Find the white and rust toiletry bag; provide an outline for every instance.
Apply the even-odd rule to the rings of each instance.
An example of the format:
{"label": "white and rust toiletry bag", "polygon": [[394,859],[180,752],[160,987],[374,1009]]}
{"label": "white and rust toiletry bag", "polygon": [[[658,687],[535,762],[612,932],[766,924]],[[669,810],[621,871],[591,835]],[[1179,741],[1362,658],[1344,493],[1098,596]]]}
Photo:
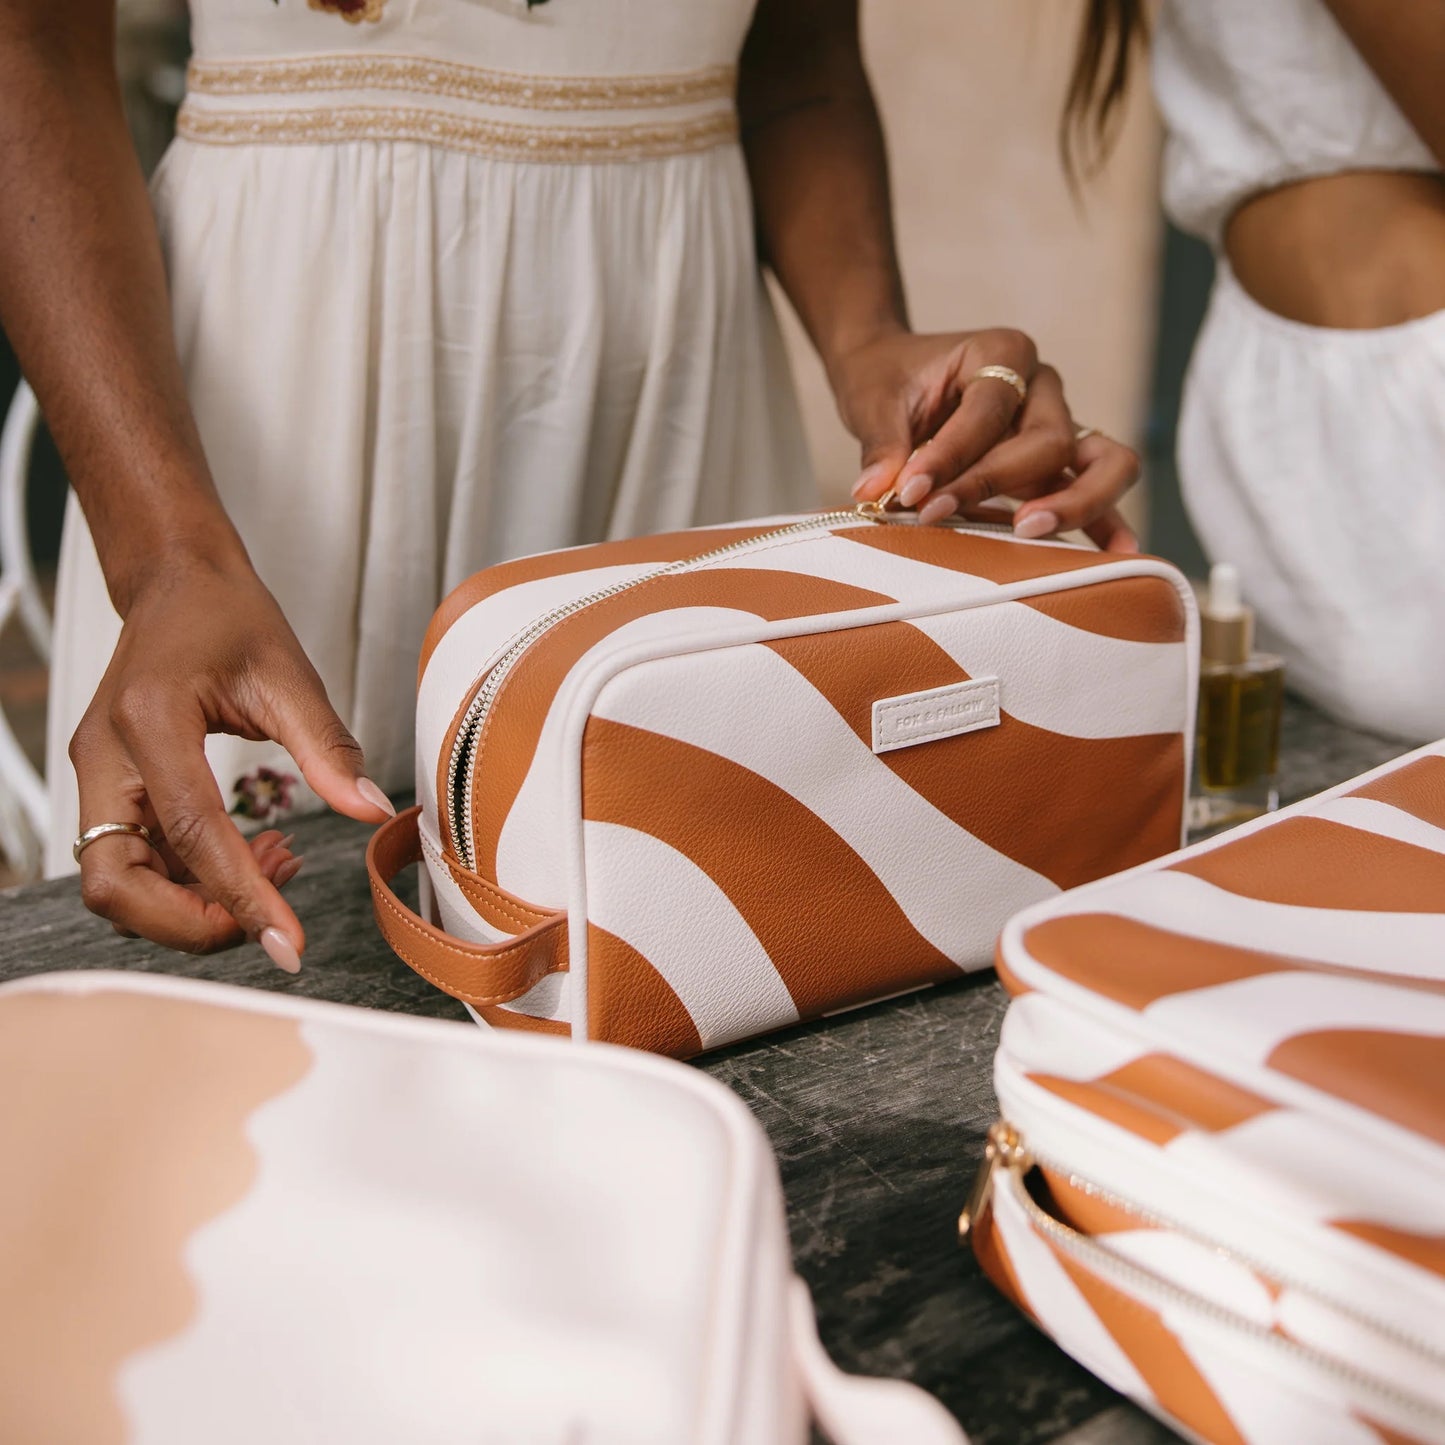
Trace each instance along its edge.
{"label": "white and rust toiletry bag", "polygon": [[989,1275],[1077,1360],[1194,1439],[1218,1445],[1389,1445],[1445,1441],[1445,744],[1436,744],[1324,794],[1168,858],[1072,893],[1011,920],[999,944],[1000,971],[1012,994],[994,1074],[1002,1114],[964,1224]]}
{"label": "white and rust toiletry bag", "polygon": [[682,1065],[621,1049],[562,1050],[532,1039],[488,1037],[469,1025],[415,1019],[158,976],[94,972],[45,975],[0,987],[0,1434],[7,1445],[314,1445],[806,1445],[810,1417],[839,1445],[959,1445],[964,1435],[934,1398],[904,1382],[841,1376],[817,1344],[808,1292],[792,1273],[780,1186],[766,1136],[728,1089]]}
{"label": "white and rust toiletry bag", "polygon": [[[627,1044],[683,1056],[986,967],[1005,919],[1025,905],[1179,846],[1197,677],[1197,626],[1192,595],[1179,572],[1159,560],[1014,539],[1003,527],[925,527],[875,507],[606,543],[503,564],[471,577],[438,610],[423,648],[417,708],[419,806],[380,830],[369,855],[379,924],[398,954],[489,1023]],[[390,876],[421,857],[432,895],[419,918],[391,891]]]}

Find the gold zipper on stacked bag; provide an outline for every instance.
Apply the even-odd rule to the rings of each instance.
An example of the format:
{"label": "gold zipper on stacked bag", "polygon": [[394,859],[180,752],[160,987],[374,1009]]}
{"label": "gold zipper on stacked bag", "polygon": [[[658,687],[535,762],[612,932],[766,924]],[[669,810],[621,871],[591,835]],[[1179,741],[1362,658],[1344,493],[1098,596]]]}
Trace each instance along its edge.
{"label": "gold zipper on stacked bag", "polygon": [[1001,1176],[1037,1231],[1096,1276],[1161,1306],[1177,1306],[1214,1321],[1327,1374],[1344,1377],[1365,1391],[1422,1414],[1438,1424],[1445,1421],[1445,1411],[1367,1373],[1352,1363],[1290,1338],[1195,1293],[1122,1256],[1048,1212],[1031,1194],[1024,1179],[1034,1167],[1044,1168],[1067,1180],[1069,1186],[1139,1221],[1141,1226],[1169,1231],[1207,1248],[1221,1258],[1241,1265],[1276,1288],[1287,1288],[1308,1296],[1421,1359],[1421,1368],[1436,1372],[1445,1367],[1445,1352],[1351,1306],[1323,1295],[1316,1287],[1283,1274],[1275,1267],[1128,1200],[1029,1148],[1017,1128],[1001,1119],[988,1130],[984,1156],[958,1223],[960,1243],[965,1243],[990,1203]]}

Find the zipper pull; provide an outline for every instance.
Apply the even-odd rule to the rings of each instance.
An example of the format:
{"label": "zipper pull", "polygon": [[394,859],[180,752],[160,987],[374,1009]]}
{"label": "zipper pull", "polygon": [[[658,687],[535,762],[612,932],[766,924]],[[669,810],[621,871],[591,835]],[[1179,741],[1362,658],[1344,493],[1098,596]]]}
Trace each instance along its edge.
{"label": "zipper pull", "polygon": [[859,515],[873,521],[884,521],[888,516],[890,505],[897,500],[895,491],[891,488],[881,497],[876,500],[856,503],[853,510]]}
{"label": "zipper pull", "polygon": [[995,1172],[1000,1167],[1026,1173],[1032,1162],[1017,1130],[1005,1120],[1000,1119],[991,1126],[988,1132],[984,1154],[966,1204],[958,1219],[958,1232],[960,1244],[966,1243],[970,1233],[987,1207],[991,1196]]}

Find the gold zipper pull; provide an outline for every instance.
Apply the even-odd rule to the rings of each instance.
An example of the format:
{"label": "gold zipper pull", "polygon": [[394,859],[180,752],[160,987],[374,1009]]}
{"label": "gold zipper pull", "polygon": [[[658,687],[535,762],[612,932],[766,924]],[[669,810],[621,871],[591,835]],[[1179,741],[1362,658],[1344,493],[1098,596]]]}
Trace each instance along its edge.
{"label": "gold zipper pull", "polygon": [[886,520],[890,505],[897,500],[895,489],[890,488],[883,496],[873,501],[866,501],[855,504],[854,511],[858,514],[871,520],[880,521]]}
{"label": "gold zipper pull", "polygon": [[995,1172],[1000,1167],[1025,1172],[1032,1164],[1017,1130],[1005,1120],[998,1120],[988,1130],[984,1154],[966,1204],[958,1219],[959,1242],[963,1244],[987,1207],[991,1195]]}

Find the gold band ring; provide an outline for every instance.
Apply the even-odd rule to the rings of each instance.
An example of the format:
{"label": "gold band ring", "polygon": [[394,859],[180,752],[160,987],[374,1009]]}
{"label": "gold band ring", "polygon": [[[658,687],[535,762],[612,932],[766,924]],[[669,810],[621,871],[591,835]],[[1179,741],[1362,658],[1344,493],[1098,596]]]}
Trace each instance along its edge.
{"label": "gold band ring", "polygon": [[1085,425],[1081,425],[1077,427],[1075,434],[1075,441],[1080,442],[1092,436],[1101,435],[1097,428]]}
{"label": "gold band ring", "polygon": [[158,841],[144,825],[130,822],[108,822],[95,825],[81,833],[74,841],[72,851],[75,861],[79,862],[85,849],[103,837],[114,835],[125,835],[138,837],[153,849],[158,849]]}
{"label": "gold band ring", "polygon": [[1001,381],[1011,386],[1016,392],[1021,403],[1027,398],[1028,384],[1022,376],[1012,368],[1002,365],[988,365],[981,368],[970,377],[966,385],[982,379],[992,379]]}

